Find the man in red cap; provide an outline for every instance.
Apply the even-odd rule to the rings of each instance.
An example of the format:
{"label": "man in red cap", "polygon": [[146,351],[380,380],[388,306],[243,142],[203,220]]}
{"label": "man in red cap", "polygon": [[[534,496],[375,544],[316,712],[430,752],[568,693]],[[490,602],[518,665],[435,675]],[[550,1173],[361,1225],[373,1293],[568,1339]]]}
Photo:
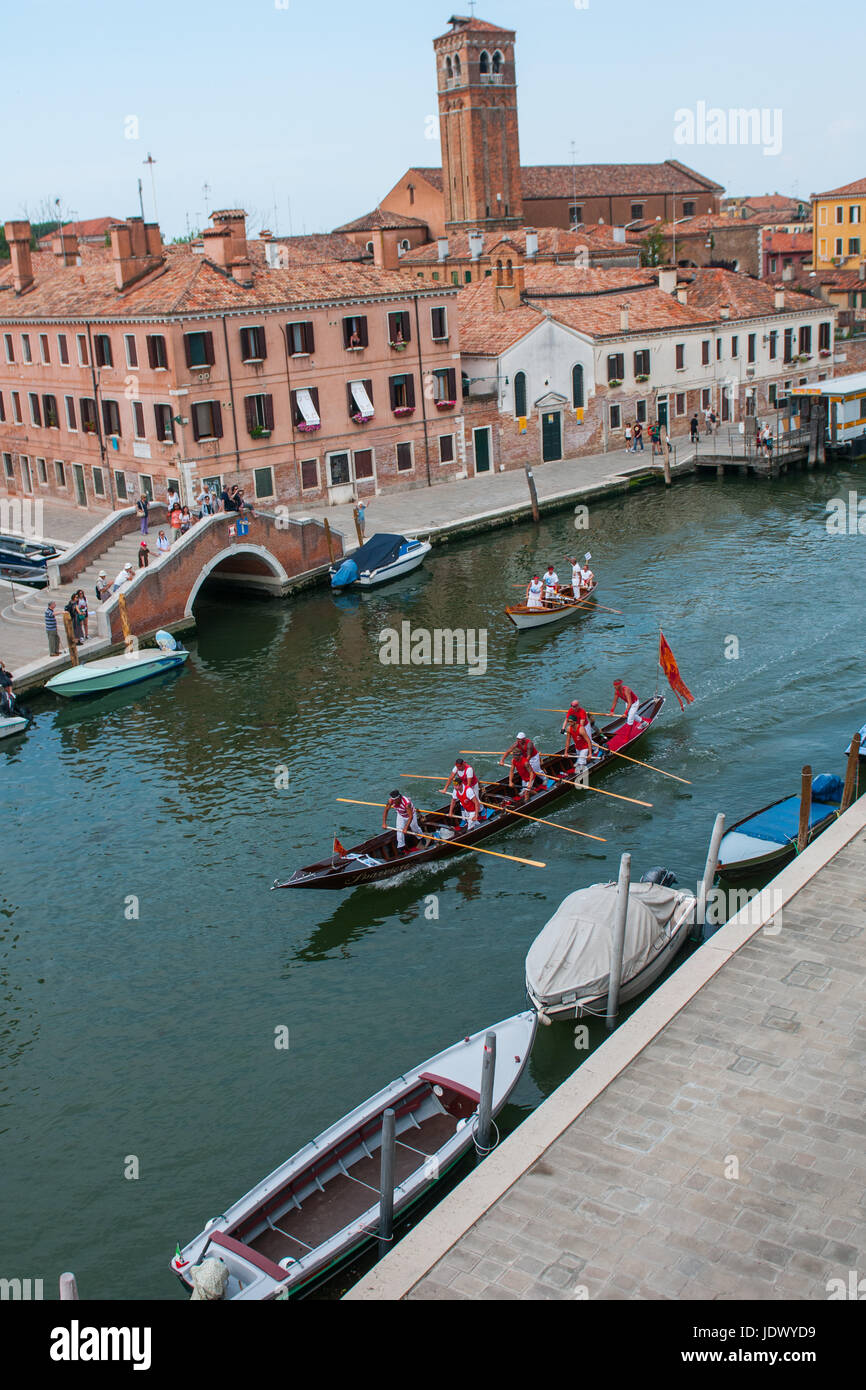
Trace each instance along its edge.
{"label": "man in red cap", "polygon": [[614,684],[615,699],[609,714],[614,715],[620,699],[624,702],[626,709],[626,723],[630,728],[635,727],[638,731],[646,726],[646,722],[639,717],[640,700],[636,693],[632,690],[620,679],[615,679]]}

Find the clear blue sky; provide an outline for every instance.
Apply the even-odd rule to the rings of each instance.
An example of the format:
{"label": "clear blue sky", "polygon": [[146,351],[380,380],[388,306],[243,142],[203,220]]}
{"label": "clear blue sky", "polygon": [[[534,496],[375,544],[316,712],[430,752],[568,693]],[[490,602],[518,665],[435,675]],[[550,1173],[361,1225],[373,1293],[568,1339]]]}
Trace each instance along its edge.
{"label": "clear blue sky", "polygon": [[[138,209],[137,178],[144,177],[146,216],[154,216],[149,170],[141,165],[150,150],[155,160],[157,210],[165,237],[205,220],[204,183],[210,184],[209,207],[241,206],[280,233],[327,230],[374,207],[410,164],[439,164],[439,141],[425,138],[435,102],[432,38],[448,29],[449,0],[318,0],[203,0],[157,0],[131,5],[118,0],[35,0],[5,12],[0,67],[5,111],[24,112],[23,122],[4,121],[0,217],[33,216],[59,196],[65,213],[83,217],[133,215]],[[779,6],[747,0],[711,5],[675,0],[590,0],[583,10],[572,0],[479,0],[478,17],[516,29],[522,163],[569,163],[574,139],[578,162],[652,162],[675,156],[723,184],[730,193],[794,192],[801,197],[866,175],[861,67],[862,0],[837,0],[825,9],[797,0]],[[674,112],[706,107],[782,109],[781,154],[765,157],[760,146],[676,144]],[[138,118],[139,139],[125,139],[125,120]]]}

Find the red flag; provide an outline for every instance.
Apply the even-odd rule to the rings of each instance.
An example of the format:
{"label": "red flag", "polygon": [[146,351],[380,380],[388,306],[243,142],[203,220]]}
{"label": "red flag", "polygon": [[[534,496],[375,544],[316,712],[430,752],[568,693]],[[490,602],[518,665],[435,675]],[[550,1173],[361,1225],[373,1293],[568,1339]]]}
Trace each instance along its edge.
{"label": "red flag", "polygon": [[347,852],[335,835],[333,843],[333,853],[342,857],[347,857]]}
{"label": "red flag", "polygon": [[679,702],[681,711],[684,707],[683,701],[690,703],[694,701],[694,697],[688,689],[681,677],[675,657],[662,632],[660,630],[659,662]]}

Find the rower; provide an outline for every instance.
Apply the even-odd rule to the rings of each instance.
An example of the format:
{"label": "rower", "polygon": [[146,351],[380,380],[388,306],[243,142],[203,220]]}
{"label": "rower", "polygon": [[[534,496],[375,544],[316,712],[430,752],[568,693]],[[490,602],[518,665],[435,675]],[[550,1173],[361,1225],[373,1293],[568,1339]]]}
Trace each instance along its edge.
{"label": "rower", "polygon": [[549,601],[556,598],[560,585],[558,576],[551,563],[547,568],[543,578],[545,593],[545,599]]}
{"label": "rower", "polygon": [[584,588],[590,588],[594,585],[595,579],[594,573],[588,568],[588,563],[591,559],[591,553],[585,554],[585,566],[581,568],[581,583]]}
{"label": "rower", "polygon": [[538,574],[535,574],[527,587],[526,596],[526,606],[531,609],[541,609],[543,606],[543,597],[544,587]]}
{"label": "rower", "polygon": [[455,796],[460,805],[463,814],[462,823],[465,828],[470,829],[474,828],[478,823],[481,810],[477,794],[477,783],[475,788],[459,782],[455,787]]}
{"label": "rower", "polygon": [[614,714],[620,700],[623,700],[626,707],[626,722],[628,727],[636,727],[638,730],[647,727],[646,721],[642,720],[639,715],[640,700],[633,690],[626,686],[621,679],[616,679],[614,683],[615,699],[610,714]]}
{"label": "rower", "polygon": [[419,823],[415,806],[409,798],[401,794],[398,788],[391,792],[383,812],[382,829],[387,829],[387,818],[388,812],[392,807],[396,813],[396,829],[397,851],[400,855],[411,853],[405,846],[405,832],[408,827],[410,833],[423,838],[423,832]]}
{"label": "rower", "polygon": [[532,741],[522,730],[517,735],[515,741],[500,758],[499,765],[504,766],[507,759],[516,753],[522,758],[526,758],[532,771],[539,780],[544,781],[544,775],[541,763],[541,756],[539,751]]}
{"label": "rower", "polygon": [[449,812],[452,817],[455,813],[455,805],[459,798],[460,789],[466,790],[470,798],[478,802],[479,794],[479,784],[477,776],[473,767],[465,762],[462,757],[458,757],[442,792],[447,792],[450,786],[454,784]]}
{"label": "rower", "polygon": [[[528,800],[538,781],[538,775],[532,767],[528,748],[525,744],[522,748],[516,748],[513,755],[509,775],[509,787],[513,789],[515,772],[520,779],[521,785],[520,800]],[[544,785],[543,778],[540,785]]]}
{"label": "rower", "polygon": [[599,750],[594,744],[591,731],[592,727],[590,716],[577,700],[573,700],[567,712],[560,732],[566,733],[565,757],[569,756],[572,746],[578,767],[585,766],[588,758],[598,756]]}

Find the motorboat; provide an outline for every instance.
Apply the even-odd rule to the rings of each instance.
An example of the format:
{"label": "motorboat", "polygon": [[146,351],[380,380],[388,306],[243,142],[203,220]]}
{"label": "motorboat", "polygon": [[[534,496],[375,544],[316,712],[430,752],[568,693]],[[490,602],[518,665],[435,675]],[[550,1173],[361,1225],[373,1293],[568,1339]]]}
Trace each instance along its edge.
{"label": "motorboat", "polygon": [[4,716],[0,718],[0,739],[22,733],[26,730],[28,723],[28,718],[19,716]]}
{"label": "motorboat", "polygon": [[[558,1018],[574,1018],[605,1012],[610,984],[611,960],[617,916],[618,886],[615,881],[580,889],[566,897],[532,944],[526,958],[526,985],[528,994],[543,1023]],[[665,869],[651,871],[641,882],[630,885],[619,1001],[627,1002],[654,984],[684,945],[696,920],[697,898],[692,894],[676,890],[674,875]]]}
{"label": "motorboat", "polygon": [[418,568],[432,548],[430,541],[393,534],[378,533],[341,560],[339,565],[331,568],[331,586],[335,589],[343,589],[351,586],[366,589],[407,574]]}
{"label": "motorboat", "polygon": [[225,1299],[262,1300],[288,1297],[318,1281],[375,1238],[379,1212],[381,1149],[384,1110],[392,1108],[396,1118],[394,1213],[397,1217],[429,1190],[474,1145],[486,1033],[496,1034],[493,1114],[505,1105],[524,1069],[533,1043],[537,1021],[534,1011],[525,1011],[460,1041],[402,1075],[305,1146],[219,1216],[211,1219],[197,1236],[175,1254],[169,1267],[188,1286],[196,1290],[198,1274],[207,1260],[216,1260]]}
{"label": "motorboat", "polygon": [[[770,870],[776,871],[796,855],[799,836],[801,798],[799,794],[783,798],[753,813],[734,824],[721,840],[718,862],[718,873],[730,882]],[[839,816],[844,788],[841,779],[833,774],[821,774],[813,777],[807,844],[811,842]]]}
{"label": "motorboat", "polygon": [[46,684],[46,688],[63,697],[76,697],[100,694],[144,681],[150,677],[183,665],[190,656],[168,632],[161,631],[156,634],[157,648],[134,650],[71,667],[52,677]]}

